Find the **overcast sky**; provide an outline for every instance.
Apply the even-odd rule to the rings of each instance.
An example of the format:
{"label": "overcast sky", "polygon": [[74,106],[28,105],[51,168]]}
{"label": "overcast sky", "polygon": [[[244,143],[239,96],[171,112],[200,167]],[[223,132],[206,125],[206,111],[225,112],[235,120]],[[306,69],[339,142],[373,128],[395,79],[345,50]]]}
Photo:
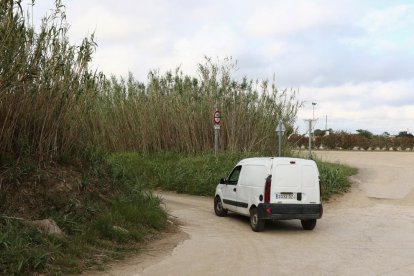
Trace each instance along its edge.
{"label": "overcast sky", "polygon": [[[233,57],[238,63],[237,75],[255,79],[272,79],[275,74],[278,88],[299,89],[299,98],[305,102],[304,108],[299,112],[297,124],[302,134],[305,128],[303,119],[312,117],[312,102],[316,102],[315,117],[320,118],[315,128],[324,128],[326,114],[329,128],[353,132],[357,129],[367,129],[377,134],[387,131],[393,134],[406,130],[414,132],[414,1],[349,0],[339,1],[290,1],[274,0],[239,1],[144,0],[134,1],[130,0],[65,0],[65,4],[70,31],[71,42],[78,44],[83,37],[94,32],[98,45],[93,64],[104,73],[126,76],[129,70],[140,80],[145,81],[150,69],[158,69],[162,72],[181,66],[184,73],[196,76],[195,68],[205,55],[215,58]],[[37,0],[34,7],[35,22],[55,5],[53,0]]]}

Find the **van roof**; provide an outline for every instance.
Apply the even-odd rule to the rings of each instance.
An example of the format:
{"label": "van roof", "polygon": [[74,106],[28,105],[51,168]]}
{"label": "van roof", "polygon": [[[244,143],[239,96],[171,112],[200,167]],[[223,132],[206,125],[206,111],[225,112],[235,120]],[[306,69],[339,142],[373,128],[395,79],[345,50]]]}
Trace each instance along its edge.
{"label": "van roof", "polygon": [[252,158],[247,158],[242,160],[237,164],[242,165],[246,165],[250,164],[259,165],[266,165],[270,163],[271,161],[272,160],[277,161],[281,161],[283,164],[283,161],[296,161],[307,162],[311,162],[313,163],[315,161],[306,159],[291,157],[254,157]]}

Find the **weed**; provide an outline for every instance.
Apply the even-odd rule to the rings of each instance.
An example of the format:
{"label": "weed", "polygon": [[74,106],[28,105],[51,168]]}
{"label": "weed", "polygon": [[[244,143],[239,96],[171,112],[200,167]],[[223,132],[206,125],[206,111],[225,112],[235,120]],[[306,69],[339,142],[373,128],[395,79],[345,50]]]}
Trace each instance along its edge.
{"label": "weed", "polygon": [[322,197],[323,200],[327,200],[334,194],[340,194],[348,191],[351,185],[349,177],[357,173],[357,169],[348,166],[337,164],[323,162],[317,161],[318,168],[320,173],[320,179],[321,187],[323,192]]}

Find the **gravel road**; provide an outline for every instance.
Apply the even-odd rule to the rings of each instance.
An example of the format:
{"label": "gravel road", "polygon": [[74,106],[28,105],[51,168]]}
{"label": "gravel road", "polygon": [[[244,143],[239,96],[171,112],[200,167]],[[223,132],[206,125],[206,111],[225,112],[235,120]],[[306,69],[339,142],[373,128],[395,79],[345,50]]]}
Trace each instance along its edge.
{"label": "gravel road", "polygon": [[328,161],[345,163],[359,168],[359,174],[353,177],[354,184],[351,192],[333,199],[324,205],[324,217],[318,221],[315,231],[303,231],[299,221],[281,221],[267,226],[264,232],[258,233],[251,231],[248,218],[233,215],[223,218],[214,215],[212,198],[200,197],[163,192],[161,194],[171,215],[180,221],[183,232],[172,233],[152,244],[150,250],[141,255],[114,265],[106,272],[97,273],[101,275],[285,275],[289,274],[302,275],[414,275],[414,153],[404,152],[317,152],[318,157]]}

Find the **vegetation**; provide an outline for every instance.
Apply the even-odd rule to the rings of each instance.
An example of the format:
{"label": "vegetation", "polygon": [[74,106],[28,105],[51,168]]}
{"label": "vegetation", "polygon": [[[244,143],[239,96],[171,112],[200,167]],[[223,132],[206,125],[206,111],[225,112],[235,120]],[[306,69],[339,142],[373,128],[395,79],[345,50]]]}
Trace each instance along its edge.
{"label": "vegetation", "polygon": [[407,132],[409,131],[402,131],[396,136],[399,138],[409,138],[413,139],[414,137],[414,135],[410,133]]}
{"label": "vegetation", "polygon": [[[287,127],[286,136],[294,132],[294,121],[301,102],[297,100],[295,91],[278,90],[273,82],[244,79],[236,80],[230,75],[236,66],[232,59],[216,62],[208,58],[199,66],[198,77],[184,75],[179,69],[161,74],[155,70],[150,72],[146,83],[136,81],[131,73],[127,78],[108,77],[101,73],[90,70],[89,65],[96,45],[93,35],[84,39],[81,45],[71,45],[67,36],[68,26],[62,2],[57,0],[55,11],[48,17],[44,18],[39,33],[27,24],[20,1],[0,0],[0,274],[56,274],[77,273],[87,268],[101,266],[107,259],[120,257],[126,252],[138,249],[134,242],[142,241],[165,225],[166,213],[160,206],[161,200],[148,192],[149,188],[159,187],[200,195],[211,195],[217,182],[217,177],[227,174],[236,161],[255,152],[270,154],[277,147],[274,128],[277,121],[282,118]],[[213,146],[212,113],[217,108],[222,111],[221,152],[227,152],[214,157],[210,152]],[[65,234],[63,238],[47,235],[38,231],[30,222],[46,218],[53,219]]]}
{"label": "vegetation", "polygon": [[[40,273],[57,274],[79,273],[83,270],[92,268],[100,269],[106,261],[116,258],[120,258],[129,252],[135,252],[140,248],[134,243],[144,241],[147,237],[164,228],[167,216],[165,211],[160,205],[161,199],[148,192],[144,192],[139,186],[119,178],[113,173],[113,169],[104,155],[96,155],[87,163],[95,165],[82,173],[73,167],[49,166],[43,169],[37,168],[26,175],[22,174],[17,178],[13,175],[9,175],[19,187],[19,192],[8,191],[5,203],[0,214],[0,274],[5,275]],[[30,220],[42,218],[53,219],[64,232],[63,237],[41,233]],[[9,167],[10,172],[18,168]]]}
{"label": "vegetation", "polygon": [[89,71],[89,66],[95,46],[93,36],[86,38],[80,46],[70,45],[67,36],[68,28],[62,6],[58,0],[55,13],[44,19],[39,35],[26,25],[19,7],[14,1],[1,0],[0,47],[1,51],[0,68],[0,127],[1,133],[0,154],[14,157],[31,156],[42,162],[46,162],[64,157],[76,157],[93,146],[110,151],[131,151],[150,152],[165,150],[179,152],[202,152],[211,150],[213,142],[212,115],[216,107],[222,111],[221,150],[232,151],[265,151],[275,148],[275,122],[282,117],[291,134],[297,110],[301,106],[294,91],[281,91],[267,81],[255,81],[245,78],[238,82],[230,75],[235,66],[231,59],[215,63],[207,57],[205,64],[199,64],[199,78],[184,75],[179,69],[162,75],[155,71],[149,72],[147,85],[138,81],[130,74],[127,79],[112,77],[108,79],[104,74]]}
{"label": "vegetation", "polygon": [[373,134],[373,133],[367,130],[363,129],[358,129],[357,131],[358,135],[359,135],[368,139],[372,139],[374,135]]}
{"label": "vegetation", "polygon": [[346,192],[351,188],[351,183],[349,177],[357,173],[357,169],[348,166],[317,161],[317,163],[320,175],[320,179],[322,194],[322,200],[329,200],[330,197],[335,194],[341,194]]}
{"label": "vegetation", "polygon": [[[159,188],[197,195],[202,195],[213,196],[220,177],[227,177],[237,162],[244,158],[261,155],[256,153],[242,154],[238,153],[213,155],[214,154],[192,155],[182,154],[162,153],[146,155],[140,155],[136,153],[118,153],[112,155],[109,159],[114,169],[114,174],[123,178],[131,180],[141,184],[144,187]],[[357,170],[343,165],[327,163],[318,161],[317,163],[320,173],[320,178],[323,192],[322,196],[324,200],[328,200],[333,194],[341,194],[349,190],[351,184],[348,177],[357,173]]]}
{"label": "vegetation", "polygon": [[[383,135],[374,135],[367,130],[358,130],[358,134],[353,134],[342,131],[329,131],[329,135],[324,136],[324,132],[315,130],[315,147],[326,149],[339,149],[352,150],[355,148],[366,150],[414,150],[414,137],[410,136],[412,134],[405,132],[400,132],[398,136],[393,137],[385,134]],[[289,141],[297,147],[308,147],[308,137],[301,135],[291,135]]]}

